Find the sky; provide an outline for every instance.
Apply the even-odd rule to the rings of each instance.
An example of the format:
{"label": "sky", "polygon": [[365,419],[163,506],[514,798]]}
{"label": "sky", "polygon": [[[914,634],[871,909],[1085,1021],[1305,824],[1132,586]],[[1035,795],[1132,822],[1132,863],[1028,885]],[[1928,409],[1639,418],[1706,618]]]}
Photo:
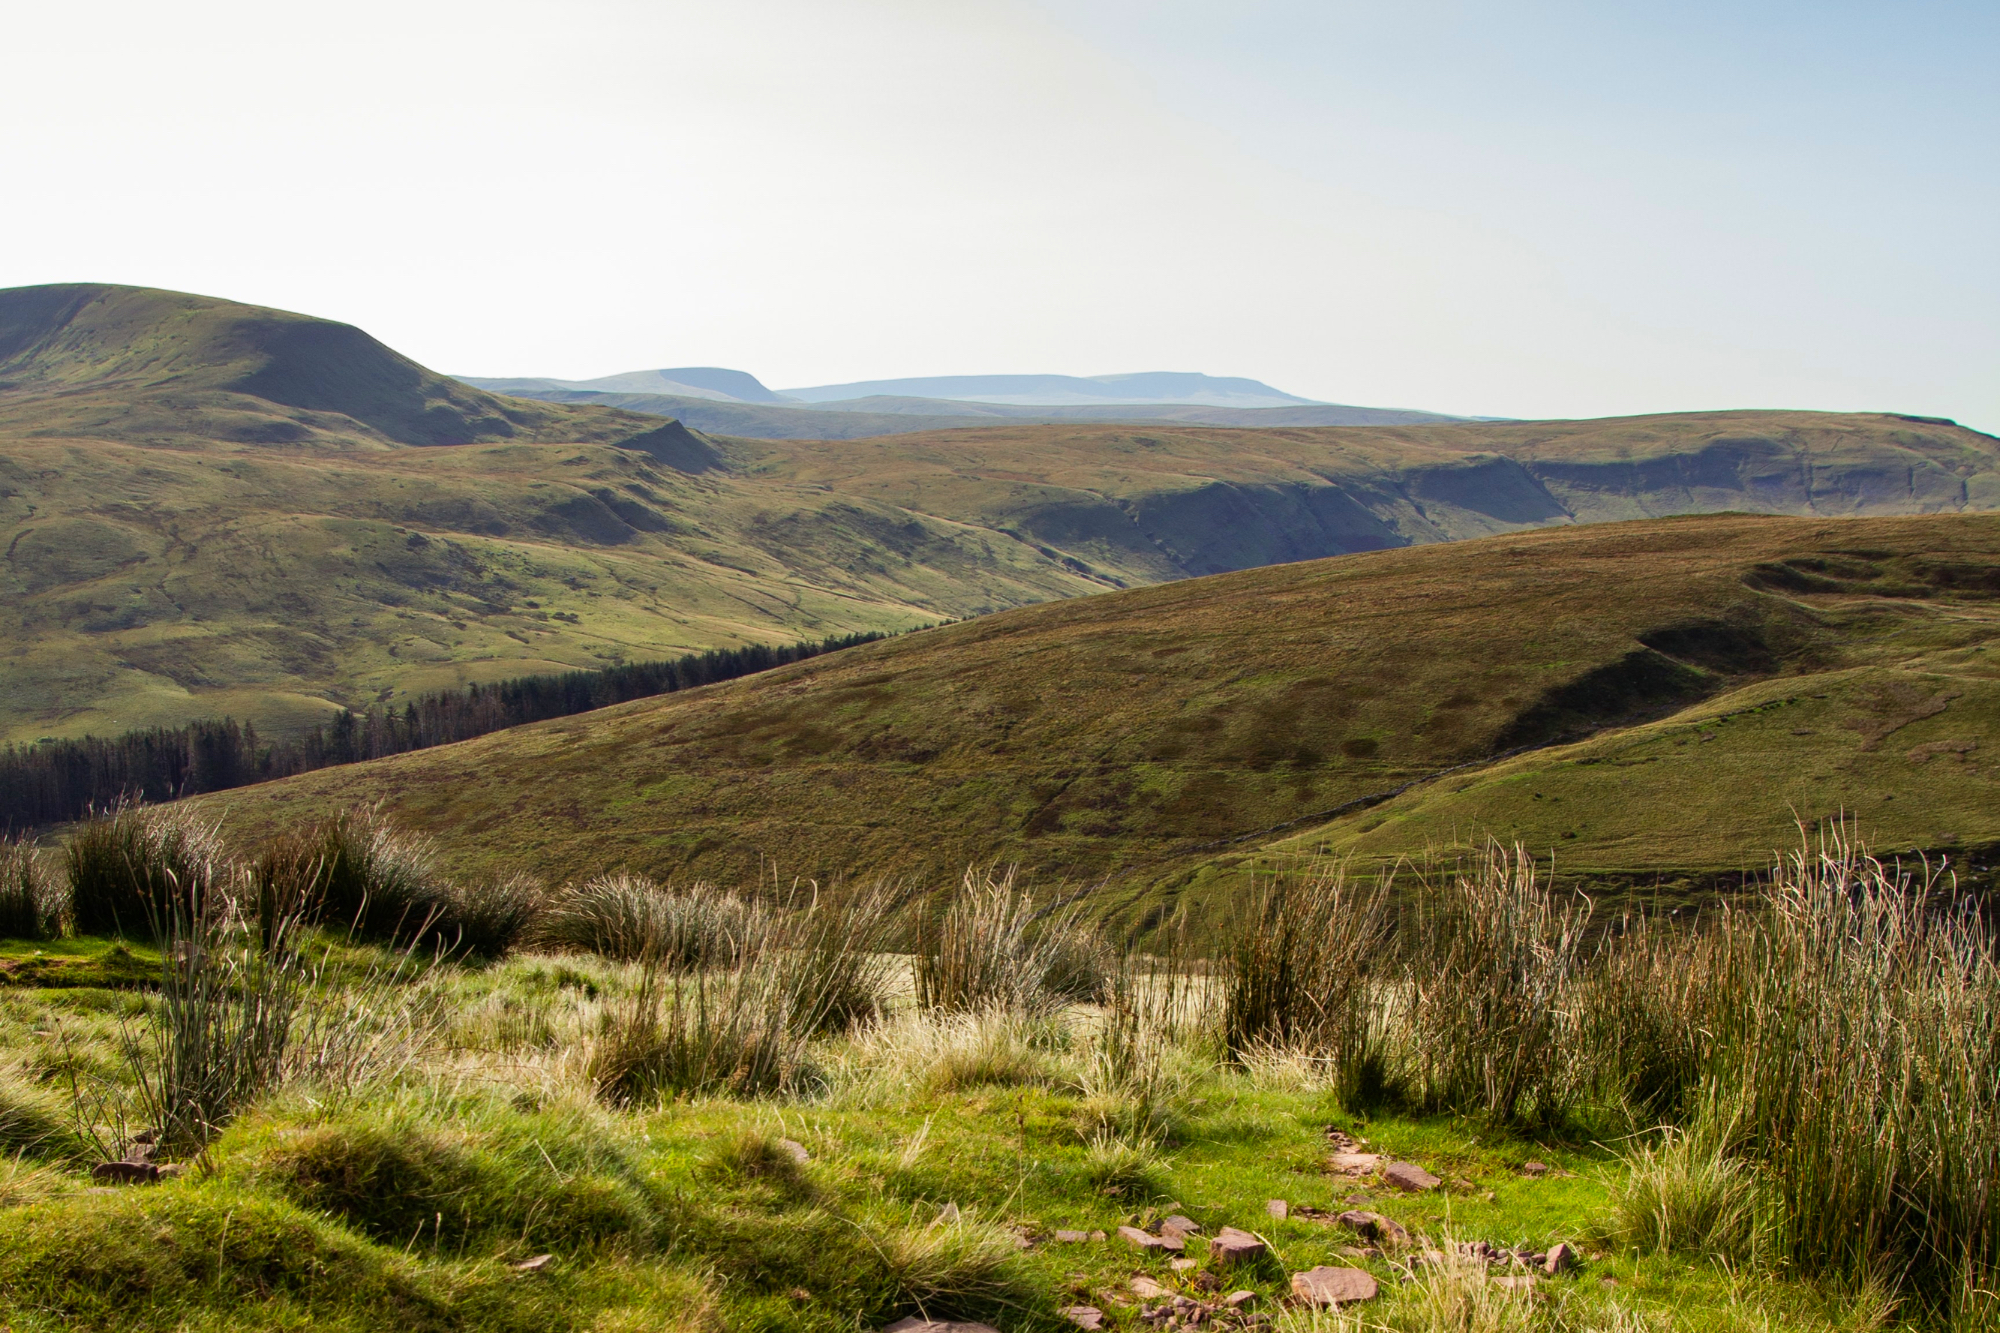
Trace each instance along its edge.
{"label": "sky", "polygon": [[98,280],[181,289],[343,319],[447,373],[582,378],[654,366],[717,365],[749,370],[774,387],[932,374],[1187,371],[1249,376],[1317,400],[1512,417],[1576,417],[1731,407],[1902,411],[2000,429],[2000,4],[1977,2],[1490,3],[1222,0],[647,0],[300,0],[1,2],[0,121],[11,128],[0,184],[0,286]]}

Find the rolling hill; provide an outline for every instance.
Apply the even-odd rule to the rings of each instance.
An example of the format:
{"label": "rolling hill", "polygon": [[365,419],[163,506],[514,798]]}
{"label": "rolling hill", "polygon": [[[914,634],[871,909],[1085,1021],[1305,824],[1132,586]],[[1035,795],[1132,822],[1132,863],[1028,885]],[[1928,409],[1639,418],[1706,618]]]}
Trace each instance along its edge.
{"label": "rolling hill", "polygon": [[1107,883],[1117,902],[1234,893],[1245,870],[1327,853],[1393,857],[1487,828],[1557,854],[1566,872],[1629,878],[1754,869],[1797,836],[1790,823],[1853,813],[1880,849],[1953,848],[2000,842],[2000,581],[2000,516],[1949,516],[1842,520],[1726,515],[1571,527],[1267,567],[1010,611],[840,653],[749,679],[214,798],[243,837],[353,802],[378,800],[469,864],[563,877],[622,867],[670,878],[900,875],[943,884],[972,861],[1013,860],[1047,876]]}
{"label": "rolling hill", "polygon": [[[1357,428],[1227,429],[1203,426],[1017,422],[847,440],[758,440],[715,436],[596,401],[566,404],[503,397],[436,375],[347,325],[192,295],[72,284],[0,293],[0,741],[110,731],[229,714],[278,730],[436,686],[750,643],[911,626],[1060,598],[1278,562],[1604,519],[1728,509],[1839,515],[1981,510],[2000,501],[2000,441],[1946,423],[1894,416],[1739,412],[1564,423],[1420,423]],[[734,411],[785,412],[784,406],[722,403]]]}

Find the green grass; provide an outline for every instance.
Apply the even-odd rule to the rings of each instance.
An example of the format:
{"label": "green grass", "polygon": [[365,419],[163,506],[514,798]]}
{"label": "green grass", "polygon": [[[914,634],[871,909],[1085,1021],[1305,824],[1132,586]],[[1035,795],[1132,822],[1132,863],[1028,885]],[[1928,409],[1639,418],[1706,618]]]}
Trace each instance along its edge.
{"label": "green grass", "polygon": [[[453,1020],[410,1074],[335,1087],[305,1085],[267,1098],[210,1145],[206,1169],[160,1185],[97,1194],[64,1158],[32,1155],[0,1178],[0,1319],[21,1330],[168,1328],[854,1330],[915,1310],[991,1320],[1008,1333],[1059,1330],[1058,1307],[1089,1301],[1136,1329],[1125,1285],[1136,1272],[1199,1293],[1206,1265],[1185,1274],[1114,1241],[1061,1244],[1052,1232],[1153,1225],[1172,1212],[1265,1235],[1275,1260],[1222,1276],[1276,1310],[1290,1270],[1357,1262],[1382,1278],[1387,1295],[1366,1313],[1395,1327],[1425,1327],[1426,1289],[1402,1282],[1392,1261],[1350,1258],[1354,1235],[1321,1220],[1269,1218],[1266,1199],[1335,1213],[1356,1198],[1423,1237],[1537,1246],[1584,1239],[1591,1261],[1539,1293],[1578,1320],[1642,1316],[1660,1330],[1832,1329],[1857,1303],[1834,1289],[1586,1239],[1615,1210],[1626,1168],[1609,1150],[1581,1139],[1525,1138],[1470,1118],[1352,1115],[1328,1092],[1200,1063],[1185,1084],[1173,1133],[1149,1147],[1110,1140],[1078,1075],[1090,1038],[1074,1019],[1044,1033],[1041,1071],[1023,1081],[931,1085],[924,1019],[907,1012],[874,1034],[825,1045],[831,1081],[806,1097],[757,1101],[697,1100],[613,1110],[594,1101],[572,1052],[636,975],[614,964],[523,956],[474,972],[446,965]],[[1328,1125],[1367,1137],[1370,1149],[1429,1165],[1448,1186],[1414,1197],[1327,1171]],[[34,1058],[34,1030],[78,1021],[53,992],[12,994],[0,1008],[0,1055]],[[114,1037],[77,1028],[72,1041],[99,1050]],[[540,1253],[554,1256],[541,1272],[512,1267]],[[778,1138],[802,1144],[810,1159],[800,1166]],[[1552,1168],[1536,1178],[1520,1171],[1532,1159]],[[506,1017],[539,1013],[541,1029]]]}
{"label": "green grass", "polygon": [[[1448,848],[1488,830],[1556,863],[1556,874],[1630,886],[1759,870],[1798,837],[1792,821],[1851,813],[1880,850],[1974,848],[2000,842],[2000,682],[1988,647],[2000,627],[2000,519],[1976,515],[1832,521],[1725,516],[1568,528],[1256,570],[1020,610],[906,636],[736,682],[228,795],[231,826],[244,839],[303,816],[377,799],[465,866],[530,871],[556,882],[618,871],[746,886],[765,868],[820,879],[890,875],[941,890],[972,864],[1017,863],[1042,887],[1066,878],[1108,913],[1145,926],[1177,902],[1214,915],[1245,899],[1248,876],[1330,857],[1389,858]],[[1514,745],[1596,725],[1596,738],[1504,758]],[[1853,577],[1780,580],[1843,559]]]}
{"label": "green grass", "polygon": [[859,441],[704,441],[658,419],[601,407],[500,398],[434,374],[344,325],[206,298],[104,285],[0,293],[0,595],[0,740],[110,732],[230,714],[278,731],[438,686],[843,631],[893,629],[1114,588],[1355,550],[1474,537],[1530,526],[1735,508],[1839,515],[1989,508],[2000,500],[1993,440],[1956,427],[1883,415],[1712,413],[1595,422],[1240,430],[1184,426],[1010,425]]}

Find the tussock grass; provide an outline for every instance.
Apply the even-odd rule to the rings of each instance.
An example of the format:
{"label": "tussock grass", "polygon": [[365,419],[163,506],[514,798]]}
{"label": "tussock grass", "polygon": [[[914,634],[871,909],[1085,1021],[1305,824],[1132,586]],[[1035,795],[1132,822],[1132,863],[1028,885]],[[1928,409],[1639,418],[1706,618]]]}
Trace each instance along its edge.
{"label": "tussock grass", "polygon": [[761,912],[747,901],[700,881],[683,890],[666,889],[643,876],[620,874],[598,876],[558,896],[538,921],[531,941],[538,947],[553,950],[577,950],[625,961],[648,960],[674,974],[735,965],[760,948],[769,927]]}
{"label": "tussock grass", "polygon": [[298,913],[305,921],[343,930],[354,939],[403,943],[421,941],[477,958],[496,959],[525,938],[545,905],[546,894],[538,883],[525,876],[489,877],[456,884],[441,870],[434,842],[399,831],[372,806],[354,808],[270,840],[255,859],[251,874],[260,923],[275,914]]}
{"label": "tussock grass", "polygon": [[1320,1080],[1351,1104],[1379,1097],[1385,1079],[1381,1007],[1375,991],[1393,975],[1395,958],[1387,908],[1390,885],[1386,880],[1362,890],[1350,885],[1340,867],[1267,880],[1252,908],[1250,922],[1238,931],[1225,993],[1224,1038],[1230,1056],[1240,1064],[1269,1063],[1275,1053],[1310,1052]]}
{"label": "tussock grass", "polygon": [[1100,1131],[1089,1142],[1083,1173],[1090,1185],[1100,1193],[1140,1202],[1167,1196],[1167,1164],[1153,1143],[1144,1137],[1123,1137]]}
{"label": "tussock grass", "polygon": [[267,922],[263,939],[254,939],[236,925],[230,905],[211,892],[186,903],[174,899],[162,924],[165,942],[158,998],[141,1033],[126,1032],[126,1057],[147,1127],[157,1131],[163,1154],[198,1153],[236,1112],[281,1078],[296,1016],[307,1000],[311,977],[297,937],[304,923],[298,914],[280,915]]}
{"label": "tussock grass", "polygon": [[1649,1254],[1687,1254],[1742,1264],[1756,1259],[1759,1237],[1759,1198],[1757,1178],[1748,1164],[1729,1152],[1729,1133],[1710,1118],[1691,1130],[1665,1130],[1656,1142],[1642,1144],[1626,1157],[1627,1173],[1616,1188],[1613,1208],[1602,1229],[1606,1241]]}
{"label": "tussock grass", "polygon": [[63,850],[73,928],[80,933],[156,940],[172,916],[190,917],[226,887],[229,864],[215,826],[185,806],[142,809],[126,804],[87,820],[72,833]]}
{"label": "tussock grass", "polygon": [[992,869],[971,868],[940,916],[922,921],[913,966],[918,1003],[930,1008],[975,1011],[995,1006],[1047,1013],[1070,1001],[1096,999],[1110,978],[1110,948],[1075,911],[1039,906],[1016,882],[1013,868],[996,875]]}
{"label": "tussock grass", "polygon": [[68,900],[63,888],[47,871],[39,853],[30,841],[0,839],[0,939],[47,940],[61,936],[68,924]]}

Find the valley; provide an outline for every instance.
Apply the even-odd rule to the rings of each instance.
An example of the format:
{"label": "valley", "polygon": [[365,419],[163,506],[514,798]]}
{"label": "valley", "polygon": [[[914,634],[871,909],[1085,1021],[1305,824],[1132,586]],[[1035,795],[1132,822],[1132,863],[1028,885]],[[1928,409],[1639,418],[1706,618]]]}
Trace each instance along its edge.
{"label": "valley", "polygon": [[1837,515],[1979,511],[2000,500],[2000,462],[1993,439],[1946,423],[1882,415],[1715,413],[1570,423],[1476,423],[1246,430],[1178,424],[1012,423],[862,439],[768,440],[711,436],[640,412],[502,397],[430,372],[346,325],[212,299],[132,288],[78,285],[0,292],[0,626],[5,632],[0,741],[113,732],[230,714],[277,734],[439,686],[836,633],[902,629],[1063,598],[1256,566],[1547,526],[1716,510]]}

